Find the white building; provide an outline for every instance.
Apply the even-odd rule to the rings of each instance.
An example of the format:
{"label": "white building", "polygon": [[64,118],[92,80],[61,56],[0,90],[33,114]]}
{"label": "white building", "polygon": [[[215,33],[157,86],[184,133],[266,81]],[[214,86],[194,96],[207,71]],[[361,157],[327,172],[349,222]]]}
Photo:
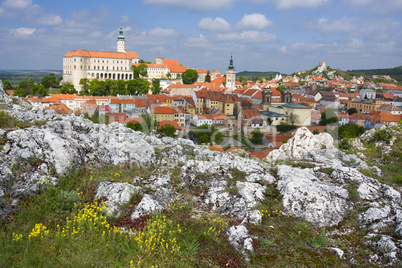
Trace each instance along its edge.
{"label": "white building", "polygon": [[92,51],[82,50],[77,50],[69,51],[63,58],[63,83],[72,83],[77,90],[80,91],[82,87],[78,84],[82,78],[86,78],[90,80],[95,79],[104,80],[108,79],[117,80],[126,80],[133,79],[132,65],[140,62],[140,59],[136,52],[130,52],[125,50],[125,39],[122,27],[120,27],[120,31],[117,40],[117,52]]}
{"label": "white building", "polygon": [[233,64],[233,59],[231,55],[230,64],[226,72],[226,87],[229,89],[227,90],[231,92],[235,89],[236,77],[236,71]]}

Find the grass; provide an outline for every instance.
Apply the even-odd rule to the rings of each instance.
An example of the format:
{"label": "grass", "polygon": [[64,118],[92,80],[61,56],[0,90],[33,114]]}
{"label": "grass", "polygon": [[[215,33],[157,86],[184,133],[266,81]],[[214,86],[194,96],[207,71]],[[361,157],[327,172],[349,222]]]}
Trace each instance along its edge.
{"label": "grass", "polygon": [[14,117],[10,115],[5,111],[0,111],[0,128],[6,129],[19,128],[26,128],[31,126],[34,125],[38,126],[46,124],[46,121],[44,120],[38,120],[34,122],[25,121],[21,121]]}
{"label": "grass", "polygon": [[[227,264],[231,267],[246,267],[245,261],[242,255],[229,243],[225,232],[232,220],[221,215],[207,212],[197,212],[197,217],[192,217],[193,205],[189,203],[172,203],[164,210],[141,218],[134,222],[126,220],[140,200],[139,195],[133,195],[129,203],[124,208],[125,216],[118,218],[107,218],[103,213],[103,207],[94,197],[97,184],[102,181],[132,182],[135,176],[146,177],[157,172],[151,168],[111,166],[96,170],[84,169],[73,171],[60,180],[58,186],[47,186],[38,190],[37,195],[27,198],[19,203],[17,212],[10,217],[0,222],[0,267],[31,266],[80,267],[84,266],[107,267],[175,267],[203,267],[210,266],[221,267]],[[129,227],[132,231],[131,236],[120,228]]]}

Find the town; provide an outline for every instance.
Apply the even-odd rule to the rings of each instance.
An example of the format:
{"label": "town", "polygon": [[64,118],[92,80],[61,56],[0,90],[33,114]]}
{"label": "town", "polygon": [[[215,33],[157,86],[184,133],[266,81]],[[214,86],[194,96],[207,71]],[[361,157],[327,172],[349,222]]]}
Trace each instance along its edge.
{"label": "town", "polygon": [[131,128],[149,133],[154,129],[166,136],[187,137],[202,144],[208,144],[212,150],[224,151],[241,150],[263,161],[274,148],[275,150],[292,137],[297,127],[307,126],[311,131],[323,132],[334,126],[353,124],[366,128],[378,128],[384,125],[395,125],[400,123],[402,118],[402,87],[397,85],[398,81],[388,76],[356,77],[345,77],[337,70],[331,68],[322,62],[312,70],[297,72],[283,78],[281,74],[252,81],[241,77],[237,77],[233,57],[228,58],[228,67],[225,74],[218,70],[192,69],[179,64],[178,60],[156,57],[153,63],[142,61],[136,52],[127,51],[125,47],[125,37],[121,26],[117,41],[117,52],[75,50],[69,51],[63,58],[63,76],[58,79],[51,75],[46,80],[47,84],[62,85],[59,93],[48,96],[42,80],[42,85],[29,84],[12,86],[8,81],[3,81],[9,95],[22,96],[35,107],[41,107],[64,114],[74,113],[104,123],[119,122]]}

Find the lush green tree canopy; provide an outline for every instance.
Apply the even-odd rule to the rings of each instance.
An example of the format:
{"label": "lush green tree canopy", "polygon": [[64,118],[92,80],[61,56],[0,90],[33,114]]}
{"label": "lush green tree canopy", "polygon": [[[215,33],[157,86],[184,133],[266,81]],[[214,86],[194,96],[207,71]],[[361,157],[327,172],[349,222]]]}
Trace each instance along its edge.
{"label": "lush green tree canopy", "polygon": [[198,72],[194,70],[190,69],[187,69],[182,75],[183,84],[192,84],[197,81],[198,77]]}

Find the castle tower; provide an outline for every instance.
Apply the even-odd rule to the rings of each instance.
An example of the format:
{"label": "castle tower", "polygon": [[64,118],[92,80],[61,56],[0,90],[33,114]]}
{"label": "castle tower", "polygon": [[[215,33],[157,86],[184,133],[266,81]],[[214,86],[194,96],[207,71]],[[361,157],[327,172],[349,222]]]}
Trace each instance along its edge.
{"label": "castle tower", "polygon": [[125,45],[125,38],[123,34],[123,29],[124,28],[120,27],[119,34],[117,40],[117,52],[121,52],[125,53],[126,52]]}
{"label": "castle tower", "polygon": [[233,58],[231,55],[230,63],[226,72],[226,86],[228,89],[228,91],[233,91],[235,88],[236,75],[236,71],[234,68],[233,62]]}
{"label": "castle tower", "polygon": [[271,88],[264,88],[262,92],[262,100],[261,105],[263,106],[263,110],[268,110],[270,105],[271,105],[272,99],[272,92]]}

